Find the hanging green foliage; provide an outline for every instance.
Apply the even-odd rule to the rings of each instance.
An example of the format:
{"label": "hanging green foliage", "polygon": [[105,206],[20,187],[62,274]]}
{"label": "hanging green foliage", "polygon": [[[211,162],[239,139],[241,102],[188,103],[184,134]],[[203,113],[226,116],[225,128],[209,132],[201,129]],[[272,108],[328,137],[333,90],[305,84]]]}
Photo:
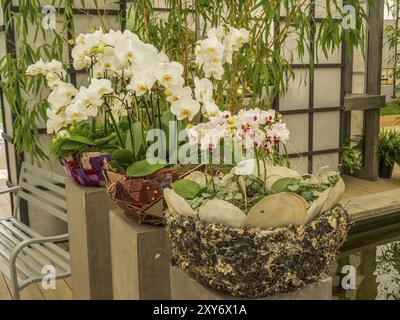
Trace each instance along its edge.
{"label": "hanging green foliage", "polygon": [[[174,60],[181,61],[185,69],[184,73],[186,80],[190,77],[190,66],[194,59],[194,52],[197,41],[205,37],[209,28],[228,24],[238,28],[245,28],[250,31],[250,41],[245,47],[245,54],[233,56],[232,68],[235,72],[226,72],[216,98],[217,103],[227,103],[232,110],[240,110],[245,103],[250,107],[267,107],[271,100],[265,98],[271,94],[284,95],[289,82],[294,76],[290,53],[284,55],[286,45],[289,39],[294,39],[296,46],[292,54],[301,58],[309,56],[310,71],[318,58],[313,59],[314,53],[320,51],[327,57],[344,42],[349,53],[356,46],[362,46],[365,41],[365,35],[368,18],[365,9],[360,0],[347,1],[355,8],[355,29],[343,29],[340,22],[349,12],[342,12],[341,1],[335,0],[312,1],[306,0],[271,0],[267,1],[245,0],[166,0],[162,9],[156,8],[152,0],[136,0],[125,4],[125,1],[104,1],[111,8],[120,5],[121,11],[120,22],[138,35],[144,41],[152,43]],[[67,46],[77,36],[75,32],[76,18],[77,14],[96,15],[100,25],[106,32],[109,27],[106,17],[108,8],[96,1],[91,1],[94,10],[84,11],[85,1],[52,1],[52,5],[56,8],[57,30],[48,30],[42,26],[43,16],[40,0],[20,0],[13,6],[19,10],[12,10],[12,1],[0,0],[4,10],[6,32],[10,35],[14,33],[15,39],[9,38],[8,48],[9,53],[0,59],[0,76],[7,80],[2,88],[14,118],[14,138],[18,153],[28,152],[36,163],[47,157],[39,142],[39,124],[45,121],[47,104],[42,94],[42,78],[27,79],[25,75],[26,67],[42,57],[47,60],[56,59],[65,62],[65,68],[70,68]],[[320,19],[313,14],[319,11],[324,8],[324,19]],[[141,151],[130,143],[126,148],[134,148],[135,154]],[[231,89],[227,92],[222,85],[226,81]],[[157,6],[162,2],[156,1]]]}

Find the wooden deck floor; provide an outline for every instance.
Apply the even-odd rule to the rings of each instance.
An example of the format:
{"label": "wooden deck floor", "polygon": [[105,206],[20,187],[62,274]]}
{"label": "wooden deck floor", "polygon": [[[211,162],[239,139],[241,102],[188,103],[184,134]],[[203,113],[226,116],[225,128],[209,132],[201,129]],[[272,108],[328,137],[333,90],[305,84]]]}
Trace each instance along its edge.
{"label": "wooden deck floor", "polygon": [[349,200],[352,198],[363,196],[370,194],[377,193],[394,190],[396,189],[400,189],[400,167],[396,166],[393,173],[393,177],[390,179],[380,179],[377,181],[370,181],[348,176],[344,176],[344,180],[346,185],[346,190],[342,200]]}
{"label": "wooden deck floor", "polygon": [[[31,285],[27,287],[21,291],[21,299],[26,300],[72,300],[71,280],[69,278],[64,280],[58,280],[56,283],[56,290],[47,290],[43,289],[40,283]],[[12,300],[10,282],[0,273],[0,300]]]}

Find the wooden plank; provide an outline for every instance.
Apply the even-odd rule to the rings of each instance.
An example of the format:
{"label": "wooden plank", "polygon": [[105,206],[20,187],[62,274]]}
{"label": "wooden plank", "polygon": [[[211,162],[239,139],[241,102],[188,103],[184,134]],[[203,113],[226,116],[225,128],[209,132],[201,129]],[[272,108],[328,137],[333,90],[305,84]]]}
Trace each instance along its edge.
{"label": "wooden plank", "polygon": [[72,290],[72,281],[70,277],[69,278],[65,278],[64,280],[70,289]]}
{"label": "wooden plank", "polygon": [[352,95],[346,95],[345,98],[345,111],[360,110],[378,109],[384,106],[385,102],[385,96],[383,95],[356,94],[350,94]]}
{"label": "wooden plank", "polygon": [[[36,283],[34,283],[21,290],[20,293],[21,300],[45,300],[45,298],[41,291]],[[12,285],[11,287],[11,282],[7,279],[5,279],[7,284],[11,291]]]}
{"label": "wooden plank", "polygon": [[[37,196],[39,201],[45,201],[52,204],[53,205],[57,205],[57,206],[66,210],[66,202],[65,198],[63,199],[60,198],[56,196],[50,192],[42,190],[36,187],[25,182],[20,182],[20,187],[27,190],[33,194],[31,195],[33,195]],[[43,197],[43,200],[39,199]]]}
{"label": "wooden plank", "polygon": [[56,281],[56,289],[44,289],[40,283],[38,283],[38,286],[41,292],[46,300],[72,300],[72,293],[71,289],[63,279]]}
{"label": "wooden plank", "polygon": [[4,277],[1,273],[0,276],[0,300],[12,300],[12,297],[6,282]]}
{"label": "wooden plank", "polygon": [[64,197],[65,197],[65,188],[63,188],[53,183],[46,181],[48,180],[41,179],[28,173],[25,173],[23,177],[23,181],[24,180],[27,182],[32,185],[35,184],[46,188],[55,192]]}
{"label": "wooden plank", "polygon": [[44,203],[36,198],[25,192],[21,190],[18,194],[20,198],[24,199],[29,202],[30,202],[35,205],[56,217],[66,222],[67,222],[67,214],[64,212],[51,206]]}
{"label": "wooden plank", "polygon": [[24,162],[21,176],[23,176],[23,173],[27,172],[28,173],[38,174],[39,175],[50,179],[55,181],[59,183],[65,184],[66,180],[66,177],[62,176],[50,171],[42,169],[32,165],[27,162]]}

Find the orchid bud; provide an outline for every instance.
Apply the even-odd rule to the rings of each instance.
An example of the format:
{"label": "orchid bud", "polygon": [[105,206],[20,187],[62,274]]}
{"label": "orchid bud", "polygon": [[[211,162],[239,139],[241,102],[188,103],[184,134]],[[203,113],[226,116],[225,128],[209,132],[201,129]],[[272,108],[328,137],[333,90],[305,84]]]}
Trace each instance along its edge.
{"label": "orchid bud", "polygon": [[101,42],[98,46],[97,48],[97,52],[100,53],[104,53],[104,49],[105,49],[104,43]]}
{"label": "orchid bud", "polygon": [[240,89],[237,89],[236,93],[239,97],[243,95],[243,90],[239,88]]}

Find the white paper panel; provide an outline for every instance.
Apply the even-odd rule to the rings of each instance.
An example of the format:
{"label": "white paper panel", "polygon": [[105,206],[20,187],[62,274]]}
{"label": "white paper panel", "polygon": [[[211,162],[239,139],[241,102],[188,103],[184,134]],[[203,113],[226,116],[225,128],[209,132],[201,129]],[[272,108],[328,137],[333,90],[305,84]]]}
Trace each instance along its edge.
{"label": "white paper panel", "polygon": [[6,54],[6,40],[5,38],[6,36],[4,32],[0,32],[0,59],[4,57]]}
{"label": "white paper panel", "polygon": [[329,154],[319,155],[313,156],[313,173],[316,174],[320,174],[321,172],[328,171],[338,171],[339,169],[339,154],[337,153],[331,153],[333,154]]}
{"label": "white paper panel", "polygon": [[292,169],[299,171],[301,173],[308,173],[308,158],[306,157],[302,157],[298,158],[294,158],[290,159],[290,164]]}
{"label": "white paper panel", "polygon": [[[308,64],[310,61],[310,57],[309,53],[307,49],[307,45],[306,43],[302,44],[304,45],[304,56],[300,58],[297,52],[298,44],[298,35],[294,32],[297,30],[293,30],[289,35],[285,42],[284,46],[280,49],[282,49],[282,54],[290,63],[295,64]],[[281,26],[282,29],[285,26]]]}
{"label": "white paper panel", "polygon": [[0,25],[4,25],[4,17],[3,10],[2,6],[0,6]]}
{"label": "white paper panel", "polygon": [[116,30],[120,30],[121,26],[117,16],[106,16],[102,19],[98,16],[81,14],[83,15],[74,15],[74,20],[76,36],[81,33],[85,33],[92,32],[96,29],[102,28],[105,32],[111,29]]}
{"label": "white paper panel", "polygon": [[360,94],[365,93],[365,85],[366,87],[365,80],[365,74],[363,73],[353,73],[352,86],[352,92]]}
{"label": "white paper panel", "polygon": [[332,107],[336,107],[340,106],[341,82],[341,69],[325,69],[319,68],[315,70],[314,95],[314,108]]}
{"label": "white paper panel", "polygon": [[309,107],[309,91],[308,70],[294,70],[295,74],[295,79],[291,80],[288,86],[288,89],[283,98],[280,98],[280,110],[288,110],[305,109]]}
{"label": "white paper panel", "polygon": [[[119,1],[111,0],[85,0],[84,2],[85,6],[83,8],[88,9],[96,9],[96,3],[95,5],[96,1],[98,5],[97,7],[101,9],[115,10],[119,10],[120,8]],[[79,1],[75,0],[75,7],[80,8],[82,8],[81,1]]]}
{"label": "white paper panel", "polygon": [[[320,46],[316,46],[315,49],[315,63],[322,64],[328,64],[326,63],[333,64],[333,63],[337,64],[341,63],[341,55],[342,49],[341,51],[341,46],[340,44],[338,49],[332,51],[328,51],[328,57],[326,57],[322,50],[321,51]],[[319,23],[317,26],[317,32],[318,34],[319,27]]]}
{"label": "white paper panel", "polygon": [[[324,18],[327,16],[327,12],[326,8],[327,8],[326,4],[328,1],[331,6],[331,9],[332,17],[336,19],[340,19],[341,15],[340,11],[335,7],[334,6],[332,1],[324,0],[315,0],[315,17],[320,18]],[[339,0],[337,2],[339,6],[340,9],[342,6],[343,1]]]}
{"label": "white paper panel", "polygon": [[[75,9],[76,8],[83,9],[96,9],[96,3],[95,5],[96,1],[98,5],[97,7],[101,10],[104,8],[108,9],[117,10],[119,9],[119,1],[111,0],[83,0],[85,1],[77,0],[73,0]],[[58,8],[60,7],[64,7],[65,5],[65,0],[40,0],[40,2],[43,6],[47,5],[51,5]],[[13,0],[13,5],[18,6],[18,4],[19,0]],[[82,6],[82,2],[84,2],[84,6]]]}
{"label": "white paper panel", "polygon": [[[303,6],[303,11],[307,12],[308,14],[309,10],[310,6],[309,7],[310,3],[310,0],[304,0],[304,1],[302,0],[301,3],[302,8]],[[282,4],[281,9],[280,15],[282,16],[286,16],[286,11],[283,5]],[[300,4],[300,1],[299,2]]]}
{"label": "white paper panel", "polygon": [[308,151],[308,114],[298,114],[294,115],[284,115],[283,121],[287,124],[290,131],[290,139],[287,144],[288,152],[290,154],[296,154]]}
{"label": "white paper panel", "polygon": [[351,111],[351,137],[353,137],[359,135],[363,135],[364,131],[364,111],[362,110],[354,110],[356,111]]}
{"label": "white paper panel", "polygon": [[340,124],[340,114],[339,110],[334,112],[328,112],[314,113],[313,143],[313,150],[321,150],[334,149],[339,148]]}

